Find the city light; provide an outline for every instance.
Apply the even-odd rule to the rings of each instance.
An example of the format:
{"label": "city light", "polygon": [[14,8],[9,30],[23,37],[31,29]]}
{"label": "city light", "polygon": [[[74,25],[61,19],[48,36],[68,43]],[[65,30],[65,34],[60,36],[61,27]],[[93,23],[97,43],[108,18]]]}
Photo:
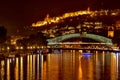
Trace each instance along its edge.
{"label": "city light", "polygon": [[44,20],[45,21],[39,21],[35,23],[32,23],[33,28],[34,27],[38,27],[47,25],[52,23],[56,23],[60,22],[64,19],[68,18],[69,17],[73,17],[81,15],[92,14],[93,12],[89,10],[89,7],[88,10],[82,11],[78,11],[74,12],[66,13],[61,16],[57,16],[57,17],[50,18],[49,15],[46,16]]}
{"label": "city light", "polygon": [[[89,7],[88,8],[87,10],[81,10],[79,11],[66,13],[60,16],[53,17],[49,17],[49,14],[47,14],[47,15],[43,21],[38,21],[34,23],[32,23],[32,27],[38,27],[48,25],[54,23],[58,23],[64,21],[64,19],[71,17],[76,17],[82,15],[88,15],[92,17],[94,17],[99,14],[101,16],[105,15],[109,15],[109,14],[113,16],[115,16],[119,14],[119,12],[115,11],[111,11],[111,12],[108,10],[92,11],[91,11]],[[72,21],[71,19],[70,21]],[[96,22],[96,24],[97,24],[97,23]],[[99,23],[98,22],[98,24],[99,24]]]}
{"label": "city light", "polygon": [[10,47],[7,47],[7,50],[10,50]]}

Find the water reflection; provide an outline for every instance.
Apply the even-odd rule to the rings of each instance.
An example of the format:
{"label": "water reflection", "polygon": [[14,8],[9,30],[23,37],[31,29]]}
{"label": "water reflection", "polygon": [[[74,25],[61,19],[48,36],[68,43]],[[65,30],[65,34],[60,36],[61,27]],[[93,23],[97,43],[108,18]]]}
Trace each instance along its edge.
{"label": "water reflection", "polygon": [[1,67],[0,72],[1,70],[0,75],[0,80],[4,80],[5,70],[4,71],[5,63],[3,59],[1,62]]}
{"label": "water reflection", "polygon": [[27,57],[27,66],[26,64],[27,68],[27,80],[31,80],[29,79],[30,73],[29,75],[30,70],[29,72],[30,67],[29,69],[30,63],[29,54]]}
{"label": "water reflection", "polygon": [[[84,80],[88,80],[86,79],[93,80],[93,65],[92,56],[82,56],[81,61],[82,75],[83,77],[81,78]],[[85,76],[84,75],[88,74],[89,75]]]}
{"label": "water reflection", "polygon": [[41,78],[40,73],[40,57],[41,56],[37,55],[37,63],[36,61],[37,65],[37,72],[36,70],[37,74],[36,72],[37,78],[36,80],[40,80],[40,76]]}
{"label": "water reflection", "polygon": [[33,55],[33,59],[32,68],[33,69],[32,72],[33,72],[32,75],[33,76],[32,80],[35,80],[35,72],[36,68],[35,65],[35,61],[36,55]]}
{"label": "water reflection", "polygon": [[0,60],[0,80],[119,80],[120,78],[119,74],[120,74],[119,68],[120,66],[119,62],[120,58],[120,53],[106,52],[102,51],[104,52],[95,51],[92,53],[85,55],[83,55],[82,51],[72,50],[61,50],[63,51],[58,51],[58,54],[55,50],[55,53],[51,54],[43,55],[38,54],[23,56],[25,57],[18,57],[11,59],[7,58],[3,60]]}
{"label": "water reflection", "polygon": [[116,77],[117,73],[117,59],[115,54],[113,52],[111,55],[111,80],[116,80],[117,79],[117,75]]}
{"label": "water reflection", "polygon": [[41,55],[43,56],[41,57],[42,59],[42,66],[41,75],[41,79],[43,80],[47,80],[47,65],[46,56]]}
{"label": "water reflection", "polygon": [[10,62],[8,58],[7,61],[7,80],[10,80]]}
{"label": "water reflection", "polygon": [[16,58],[15,71],[15,80],[19,80],[19,60],[20,59]]}
{"label": "water reflection", "polygon": [[23,80],[23,57],[20,57],[20,80]]}

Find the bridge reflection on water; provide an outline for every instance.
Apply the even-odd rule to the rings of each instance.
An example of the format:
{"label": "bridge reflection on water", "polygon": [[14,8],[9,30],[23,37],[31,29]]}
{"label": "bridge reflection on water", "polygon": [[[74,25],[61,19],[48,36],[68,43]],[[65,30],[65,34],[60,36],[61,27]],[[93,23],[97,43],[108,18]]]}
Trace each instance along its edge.
{"label": "bridge reflection on water", "polygon": [[120,75],[119,77],[120,72],[119,68],[120,64],[120,54],[107,51],[94,51],[94,55],[93,53],[87,54],[89,53],[81,53],[81,51],[77,50],[53,50],[55,51],[51,54],[42,55],[38,54],[33,54],[22,57],[9,58],[3,59],[5,60],[0,60],[0,80],[115,80],[120,79]]}

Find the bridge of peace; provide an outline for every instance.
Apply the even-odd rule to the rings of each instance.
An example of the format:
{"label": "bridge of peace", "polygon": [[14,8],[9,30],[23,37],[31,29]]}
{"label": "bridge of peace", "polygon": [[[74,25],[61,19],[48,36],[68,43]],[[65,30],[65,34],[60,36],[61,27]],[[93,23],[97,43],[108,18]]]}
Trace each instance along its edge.
{"label": "bridge of peace", "polygon": [[[80,15],[67,17],[64,18],[58,17],[52,19],[48,17],[50,16],[48,14],[43,23],[46,23],[46,25],[32,27],[35,29],[37,28],[38,32],[41,31],[47,36],[48,46],[52,48],[56,48],[73,49],[94,49],[111,50],[118,49],[118,45],[115,44],[117,44],[116,39],[118,38],[119,30],[120,30],[118,26],[115,25],[117,24],[111,24],[113,23],[107,24],[104,22],[104,18],[100,18],[104,16],[109,16],[111,15],[103,14],[103,16],[99,16],[100,19],[96,20],[96,17],[98,18],[98,16],[93,16],[92,17],[93,13],[94,12],[90,12],[89,10],[87,10],[85,15],[84,13]],[[112,17],[116,16],[117,15],[112,15]],[[96,13],[97,15],[99,14],[97,13]],[[53,21],[55,20],[56,22]],[[93,14],[95,15],[95,13]],[[57,20],[58,18],[58,22]],[[70,14],[71,16],[71,13]]]}
{"label": "bridge of peace", "polygon": [[[98,35],[94,34],[85,34],[75,33],[71,33],[73,34],[68,34],[52,38],[46,40],[48,41],[48,46],[49,44],[50,48],[57,49],[65,49],[69,50],[67,49],[83,50],[102,50],[107,51],[107,50],[111,51],[116,50],[116,52],[118,48],[113,44],[112,39]],[[86,40],[88,40],[92,39],[93,40],[97,42],[86,42],[80,41],[82,37],[83,38]],[[75,40],[77,39],[80,38],[80,40],[76,41]],[[74,39],[73,40],[71,43],[70,39]]]}

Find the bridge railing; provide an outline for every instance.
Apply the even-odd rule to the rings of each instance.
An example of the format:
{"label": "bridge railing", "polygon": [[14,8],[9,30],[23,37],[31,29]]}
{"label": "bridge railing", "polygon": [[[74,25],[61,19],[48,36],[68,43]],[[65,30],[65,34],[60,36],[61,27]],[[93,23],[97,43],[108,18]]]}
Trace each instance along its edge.
{"label": "bridge railing", "polygon": [[[55,42],[53,43],[49,43],[48,46],[50,46],[52,48],[71,48],[84,49],[97,49],[110,50],[119,50],[119,47],[117,47],[113,45],[110,43],[98,43],[88,42],[90,43],[86,42],[61,42],[57,43]],[[107,45],[112,45],[110,46],[105,46]]]}
{"label": "bridge railing", "polygon": [[89,44],[87,45],[91,44],[102,45],[108,45],[106,44],[111,45],[113,44],[109,43],[92,43],[88,42],[90,43],[80,42],[50,42],[52,43],[48,43],[48,45],[52,45],[59,44]]}

